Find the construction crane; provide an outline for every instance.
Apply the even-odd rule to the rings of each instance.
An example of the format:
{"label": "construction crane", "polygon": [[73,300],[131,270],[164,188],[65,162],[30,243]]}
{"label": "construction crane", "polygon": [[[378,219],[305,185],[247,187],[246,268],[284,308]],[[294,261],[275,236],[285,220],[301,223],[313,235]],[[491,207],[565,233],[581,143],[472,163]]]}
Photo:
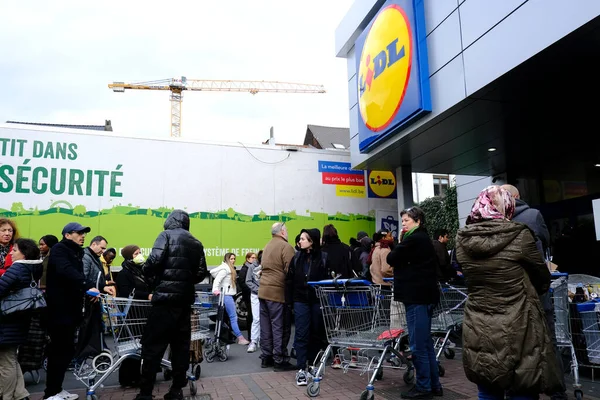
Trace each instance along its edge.
{"label": "construction crane", "polygon": [[134,83],[114,82],[107,86],[115,92],[125,92],[126,89],[147,90],[167,90],[171,92],[170,100],[171,102],[171,137],[181,137],[181,105],[183,98],[183,91],[189,90],[196,91],[244,92],[248,92],[254,95],[260,92],[281,93],[326,93],[325,89],[323,85],[318,85],[272,81],[216,80],[198,80],[183,77],[177,78],[145,82]]}

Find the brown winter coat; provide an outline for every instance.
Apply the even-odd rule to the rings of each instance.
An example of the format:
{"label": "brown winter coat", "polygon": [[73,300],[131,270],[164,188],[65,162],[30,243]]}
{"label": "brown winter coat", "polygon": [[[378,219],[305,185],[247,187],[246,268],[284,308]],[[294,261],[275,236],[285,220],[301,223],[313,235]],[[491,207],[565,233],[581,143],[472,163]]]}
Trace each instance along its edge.
{"label": "brown winter coat", "polygon": [[372,255],[372,262],[370,266],[370,271],[373,283],[378,284],[387,285],[391,285],[391,282],[384,282],[383,278],[393,278],[393,271],[392,267],[386,262],[387,256],[390,252],[390,248],[381,248],[380,243],[376,243]]}
{"label": "brown winter coat", "polygon": [[495,389],[509,390],[518,394],[555,393],[560,387],[559,372],[543,311],[538,295],[547,291],[550,283],[550,274],[536,246],[531,232],[525,225],[504,220],[492,220],[465,226],[457,234],[456,256],[466,278],[469,295],[465,308],[463,335],[464,346],[463,363],[469,381]]}
{"label": "brown winter coat", "polygon": [[286,240],[279,236],[274,236],[270,242],[264,247],[261,261],[262,271],[258,295],[259,299],[268,300],[280,303],[285,303],[285,284],[287,271],[290,263],[295,253],[294,249]]}

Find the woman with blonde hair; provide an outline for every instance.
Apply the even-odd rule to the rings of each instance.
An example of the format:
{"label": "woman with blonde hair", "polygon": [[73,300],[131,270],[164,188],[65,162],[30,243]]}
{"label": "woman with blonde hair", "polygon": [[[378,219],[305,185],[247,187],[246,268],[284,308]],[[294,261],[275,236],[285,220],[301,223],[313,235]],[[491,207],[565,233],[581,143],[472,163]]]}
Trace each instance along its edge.
{"label": "woman with blonde hair", "polygon": [[224,297],[224,303],[225,309],[229,317],[232,331],[237,338],[237,343],[241,345],[248,345],[250,342],[244,337],[239,328],[237,321],[237,315],[234,297],[237,293],[236,286],[237,275],[234,264],[237,256],[233,253],[226,253],[224,257],[223,263],[219,266],[209,271],[214,278],[212,290],[213,294],[219,296],[223,291]]}
{"label": "woman with blonde hair", "polygon": [[463,327],[463,365],[468,379],[479,386],[479,399],[488,400],[504,399],[506,394],[515,399],[537,399],[539,393],[554,394],[560,387],[559,371],[544,314],[538,295],[546,292],[550,285],[550,273],[535,243],[533,235],[526,225],[510,221],[515,209],[514,199],[509,192],[498,186],[489,186],[483,190],[475,201],[465,227],[458,231],[456,246],[456,256],[465,276],[469,295],[465,307]]}

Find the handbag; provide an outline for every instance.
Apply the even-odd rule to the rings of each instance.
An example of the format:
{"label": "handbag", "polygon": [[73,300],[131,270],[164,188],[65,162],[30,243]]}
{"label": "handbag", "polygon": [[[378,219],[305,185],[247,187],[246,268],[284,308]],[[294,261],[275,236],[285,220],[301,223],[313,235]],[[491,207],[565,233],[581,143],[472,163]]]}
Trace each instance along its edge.
{"label": "handbag", "polygon": [[44,308],[47,306],[44,294],[38,287],[32,275],[32,281],[28,287],[16,290],[12,292],[0,300],[0,316],[4,316],[19,312]]}

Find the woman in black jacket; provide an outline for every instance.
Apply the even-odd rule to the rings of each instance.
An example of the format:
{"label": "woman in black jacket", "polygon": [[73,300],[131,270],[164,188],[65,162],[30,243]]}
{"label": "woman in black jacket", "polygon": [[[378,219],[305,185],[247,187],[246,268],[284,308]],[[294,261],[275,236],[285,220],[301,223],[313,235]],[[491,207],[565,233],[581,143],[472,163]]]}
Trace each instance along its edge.
{"label": "woman in black jacket", "polygon": [[438,396],[444,394],[439,380],[439,372],[431,336],[431,322],[434,308],[439,302],[439,292],[437,280],[437,258],[434,247],[425,227],[425,215],[419,207],[412,207],[401,212],[402,226],[404,232],[402,239],[387,256],[387,263],[394,268],[394,299],[405,304],[408,333],[413,360],[416,372],[416,385],[408,392],[402,393],[401,398],[431,398],[432,394]]}
{"label": "woman in black jacket", "polygon": [[286,302],[293,303],[296,330],[295,331],[294,348],[296,353],[298,372],[296,376],[296,382],[298,386],[308,385],[308,375],[306,371],[308,360],[314,360],[318,352],[327,345],[322,314],[320,308],[320,303],[314,288],[308,285],[308,281],[318,281],[330,278],[327,258],[327,254],[321,251],[320,240],[320,233],[318,229],[302,229],[298,243],[300,248],[290,263],[286,280]]}
{"label": "woman in black jacket", "polygon": [[142,272],[142,266],[145,260],[138,245],[128,245],[121,250],[121,254],[124,259],[122,265],[122,269],[118,274],[116,283],[117,287],[117,295],[120,297],[129,297],[132,295],[135,300],[151,300],[152,296],[149,282]]}
{"label": "woman in black jacket", "polygon": [[[17,359],[17,349],[26,339],[31,317],[31,312],[25,311],[0,317],[0,367],[0,397],[6,400],[20,400],[28,397],[29,393],[25,388],[22,371]],[[0,279],[0,300],[13,291],[28,287],[32,284],[32,281],[37,282],[42,276],[42,263],[38,246],[35,241],[28,239],[17,239],[13,245],[11,253],[13,264]]]}

